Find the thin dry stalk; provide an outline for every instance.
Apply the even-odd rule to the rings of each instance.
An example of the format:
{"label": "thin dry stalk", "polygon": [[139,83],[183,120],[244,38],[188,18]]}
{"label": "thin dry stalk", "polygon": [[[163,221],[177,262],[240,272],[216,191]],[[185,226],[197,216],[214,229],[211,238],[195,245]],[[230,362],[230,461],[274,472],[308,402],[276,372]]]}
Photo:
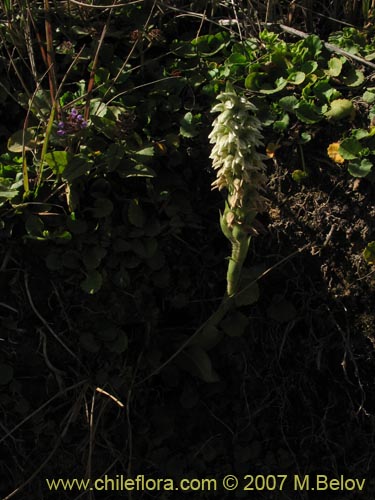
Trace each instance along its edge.
{"label": "thin dry stalk", "polygon": [[55,106],[56,98],[56,92],[57,86],[55,66],[55,61],[53,43],[53,33],[51,21],[50,9],[49,0],[44,0],[45,18],[45,31],[46,39],[47,55],[46,53],[47,66],[49,69],[49,74],[48,72],[49,79],[51,102],[52,106]]}

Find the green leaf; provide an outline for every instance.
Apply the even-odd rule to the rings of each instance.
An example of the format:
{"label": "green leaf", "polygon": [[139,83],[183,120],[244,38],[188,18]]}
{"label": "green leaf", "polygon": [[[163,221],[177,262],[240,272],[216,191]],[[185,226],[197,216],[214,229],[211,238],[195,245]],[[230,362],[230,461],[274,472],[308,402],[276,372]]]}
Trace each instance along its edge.
{"label": "green leaf", "polygon": [[236,311],[227,316],[222,322],[221,320],[220,327],[224,330],[225,334],[231,337],[238,337],[243,335],[249,323],[248,318],[240,312]]}
{"label": "green leaf", "polygon": [[125,268],[126,267],[122,264],[121,264],[119,269],[113,274],[112,273],[111,279],[115,286],[121,289],[126,289],[130,284],[131,280],[129,274]]}
{"label": "green leaf", "polygon": [[348,99],[335,99],[330,104],[331,108],[324,115],[329,119],[336,120],[340,120],[344,118],[351,117],[354,112],[354,107],[352,102]]}
{"label": "green leaf", "polygon": [[139,203],[138,199],[134,199],[130,201],[128,211],[128,218],[130,223],[139,228],[143,228],[146,219],[142,208]]}
{"label": "green leaf", "polygon": [[115,143],[112,143],[108,148],[105,154],[108,166],[108,170],[111,172],[115,170],[120,163],[122,159],[123,159],[125,154],[125,150],[123,146],[119,144]]}
{"label": "green leaf", "polygon": [[307,75],[308,75],[314,72],[315,72],[318,67],[318,63],[315,61],[305,61],[299,69]]}
{"label": "green leaf", "polygon": [[352,131],[352,136],[359,141],[365,138],[367,138],[372,135],[371,134],[370,131],[369,131],[365,129],[356,129]]}
{"label": "green leaf", "polygon": [[257,266],[250,268],[243,268],[242,271],[239,288],[239,292],[235,297],[235,303],[237,307],[248,305],[252,305],[258,301],[260,293],[258,284],[257,284],[256,280],[263,270],[264,269]]}
{"label": "green leaf", "polygon": [[299,102],[297,98],[297,97],[290,95],[291,96],[286,96],[282,98],[279,100],[279,104],[284,111],[289,112],[293,112],[295,107],[298,103]]}
{"label": "green leaf", "polygon": [[61,151],[57,150],[57,151],[48,152],[45,156],[44,159],[53,172],[57,175],[62,174],[67,166],[72,157],[70,153],[66,151]]}
{"label": "green leaf", "polygon": [[302,84],[305,80],[306,76],[304,72],[300,71],[294,71],[296,72],[292,72],[288,77],[288,83],[291,84],[298,85]]}
{"label": "green leaf", "polygon": [[375,101],[375,89],[373,88],[372,88],[365,91],[362,97],[365,102],[369,104],[373,104]]}
{"label": "green leaf", "polygon": [[319,113],[319,109],[313,104],[305,101],[301,101],[295,108],[295,112],[298,118],[304,123],[309,124],[313,124],[318,122],[322,119],[322,115]]}
{"label": "green leaf", "polygon": [[328,68],[329,68],[326,72],[329,76],[334,77],[335,77],[339,76],[342,70],[343,65],[341,59],[340,59],[336,57],[332,57],[328,62]]}
{"label": "green leaf", "polygon": [[373,165],[370,161],[366,159],[362,159],[361,163],[360,161],[354,162],[350,162],[348,166],[348,172],[354,177],[361,178],[365,177],[371,172]]}
{"label": "green leaf", "polygon": [[13,378],[14,374],[14,370],[13,367],[5,363],[0,363],[0,385],[5,385],[9,383],[10,383]]}
{"label": "green leaf", "polygon": [[348,73],[343,79],[343,83],[348,86],[353,87],[361,85],[364,82],[365,78],[364,73],[360,70],[355,69],[351,67],[349,72]]}
{"label": "green leaf", "polygon": [[370,244],[369,242],[363,252],[363,256],[367,263],[371,265],[375,264],[375,241],[371,241]]}
{"label": "green leaf", "polygon": [[9,151],[17,153],[23,152],[23,150],[32,150],[36,148],[40,143],[36,137],[36,130],[33,128],[29,128],[25,130],[20,130],[11,135],[11,136],[8,140],[7,147]]}
{"label": "green leaf", "polygon": [[90,115],[90,119],[92,123],[98,132],[101,133],[109,139],[111,140],[118,135],[119,131],[115,119],[110,119],[104,116],[100,116]]}
{"label": "green leaf", "polygon": [[52,232],[51,234],[51,238],[55,241],[59,243],[67,243],[71,241],[72,239],[72,234],[68,231],[62,229],[58,229],[58,230]]}
{"label": "green leaf", "polygon": [[26,220],[25,224],[25,228],[27,232],[30,236],[42,236],[43,234],[44,228],[44,224],[42,220],[37,216],[32,214],[31,213]]}
{"label": "green leaf", "polygon": [[323,43],[317,35],[309,35],[306,39],[301,41],[301,47],[305,47],[309,50],[308,51],[307,55],[309,56],[309,60],[311,59],[315,59],[319,56],[323,49]]}
{"label": "green leaf", "polygon": [[289,82],[285,79],[281,77],[282,78],[277,79],[275,83],[275,87],[272,87],[268,84],[263,84],[263,88],[260,88],[259,91],[260,93],[269,95],[272,94],[279,92],[285,88],[288,83]]}
{"label": "green leaf", "polygon": [[143,157],[153,157],[155,153],[153,145],[148,147],[144,148],[136,152],[136,156]]}
{"label": "green leaf", "polygon": [[201,56],[205,57],[209,57],[214,55],[224,49],[228,42],[229,36],[227,32],[219,32],[214,35],[204,35],[194,38],[191,42],[192,47],[196,47]]}
{"label": "green leaf", "polygon": [[288,128],[290,121],[289,115],[286,113],[285,113],[282,118],[283,119],[275,121],[273,125],[273,129],[277,132],[282,132],[286,130]]}
{"label": "green leaf", "polygon": [[267,74],[256,70],[252,69],[248,75],[245,80],[245,87],[246,89],[258,91],[262,87],[263,81],[267,76]]}
{"label": "green leaf", "polygon": [[96,270],[91,270],[87,275],[85,279],[81,282],[80,286],[81,286],[82,290],[91,295],[97,293],[100,289],[102,285],[102,281],[103,281],[101,273]]}
{"label": "green leaf", "polygon": [[194,374],[200,378],[204,381],[208,383],[212,383],[217,382],[220,380],[218,375],[215,371],[212,366],[211,360],[208,355],[203,349],[196,345],[187,348],[184,353],[190,363],[187,367]]}
{"label": "green leaf", "polygon": [[234,52],[236,53],[232,53],[226,60],[225,64],[230,65],[243,65],[248,63],[248,59],[245,55],[238,52]]}
{"label": "green leaf", "polygon": [[199,133],[198,132],[194,123],[194,118],[191,112],[187,112],[181,120],[180,123],[180,135],[187,138],[191,138],[197,135]]}
{"label": "green leaf", "polygon": [[346,160],[352,160],[358,158],[363,148],[361,144],[358,140],[353,137],[351,137],[343,140],[341,143],[338,151],[341,156]]}
{"label": "green leaf", "polygon": [[15,189],[9,189],[8,186],[5,185],[0,182],[0,202],[4,202],[12,199],[18,195],[19,191]]}
{"label": "green leaf", "polygon": [[87,174],[91,169],[94,164],[94,162],[81,155],[75,155],[74,157],[70,158],[67,165],[62,173],[62,177],[70,183],[74,180],[83,175]]}
{"label": "green leaf", "polygon": [[297,169],[298,170],[294,170],[291,175],[293,180],[298,183],[300,184],[304,182],[309,176],[308,177],[308,173],[303,170]]}
{"label": "green leaf", "polygon": [[191,345],[196,345],[207,351],[211,349],[216,346],[223,336],[223,334],[217,327],[212,325],[208,325],[199,332],[192,340]]}
{"label": "green leaf", "polygon": [[107,253],[106,249],[102,247],[98,246],[93,246],[95,247],[88,248],[84,253],[82,259],[86,269],[89,270],[93,270],[97,268],[100,264],[102,260]]}
{"label": "green leaf", "polygon": [[305,131],[303,132],[302,132],[299,139],[299,143],[301,144],[305,144],[311,141],[312,137],[313,136],[309,133]]}

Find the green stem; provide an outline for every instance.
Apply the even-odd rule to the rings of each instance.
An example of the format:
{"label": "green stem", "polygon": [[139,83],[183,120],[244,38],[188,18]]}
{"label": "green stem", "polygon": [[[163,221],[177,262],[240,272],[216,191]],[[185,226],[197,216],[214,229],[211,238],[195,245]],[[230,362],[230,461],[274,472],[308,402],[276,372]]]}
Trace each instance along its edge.
{"label": "green stem", "polygon": [[26,153],[25,149],[23,149],[22,158],[22,166],[23,182],[24,192],[23,197],[24,201],[28,197],[30,192],[29,187],[28,167],[27,164]]}
{"label": "green stem", "polygon": [[44,165],[44,159],[47,152],[49,141],[52,131],[57,105],[57,100],[52,107],[48,122],[46,129],[46,132],[41,153],[40,163],[34,197],[37,198],[38,193],[42,182],[43,177]]}
{"label": "green stem", "polygon": [[226,203],[226,207],[224,212],[220,217],[220,223],[221,229],[225,237],[230,241],[232,249],[227,271],[227,296],[232,297],[237,293],[240,281],[242,268],[248,253],[249,246],[251,238],[246,230],[243,229],[243,226],[234,221],[232,226],[230,226],[227,221],[227,216],[230,211],[228,203]]}
{"label": "green stem", "polygon": [[[229,260],[227,274],[227,293],[228,297],[232,297],[238,292],[238,288],[240,283],[241,273],[248,251],[251,238],[248,234],[236,225],[233,229],[233,235],[231,239],[232,248],[232,252]],[[235,238],[234,234],[235,231],[237,233]],[[236,231],[238,227],[239,231]]]}

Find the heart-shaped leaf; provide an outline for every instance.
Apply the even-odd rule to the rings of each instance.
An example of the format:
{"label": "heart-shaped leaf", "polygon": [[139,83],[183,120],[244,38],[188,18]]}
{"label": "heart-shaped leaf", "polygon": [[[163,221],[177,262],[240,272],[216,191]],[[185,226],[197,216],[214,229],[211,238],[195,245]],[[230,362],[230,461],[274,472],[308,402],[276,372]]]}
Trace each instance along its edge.
{"label": "heart-shaped leaf", "polygon": [[100,289],[102,285],[102,281],[103,281],[101,273],[96,270],[91,270],[87,275],[85,279],[81,282],[81,288],[87,293],[92,295],[93,294],[97,293]]}

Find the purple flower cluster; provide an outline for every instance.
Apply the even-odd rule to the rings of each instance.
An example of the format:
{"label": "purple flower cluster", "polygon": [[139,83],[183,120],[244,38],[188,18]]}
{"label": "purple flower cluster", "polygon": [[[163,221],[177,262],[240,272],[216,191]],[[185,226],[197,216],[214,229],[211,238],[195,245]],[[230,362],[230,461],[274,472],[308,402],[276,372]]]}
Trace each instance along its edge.
{"label": "purple flower cluster", "polygon": [[77,132],[87,127],[88,124],[86,120],[84,120],[83,115],[78,112],[76,108],[72,108],[66,120],[67,121],[58,121],[58,128],[57,133],[59,136],[63,136],[67,134],[72,134]]}

